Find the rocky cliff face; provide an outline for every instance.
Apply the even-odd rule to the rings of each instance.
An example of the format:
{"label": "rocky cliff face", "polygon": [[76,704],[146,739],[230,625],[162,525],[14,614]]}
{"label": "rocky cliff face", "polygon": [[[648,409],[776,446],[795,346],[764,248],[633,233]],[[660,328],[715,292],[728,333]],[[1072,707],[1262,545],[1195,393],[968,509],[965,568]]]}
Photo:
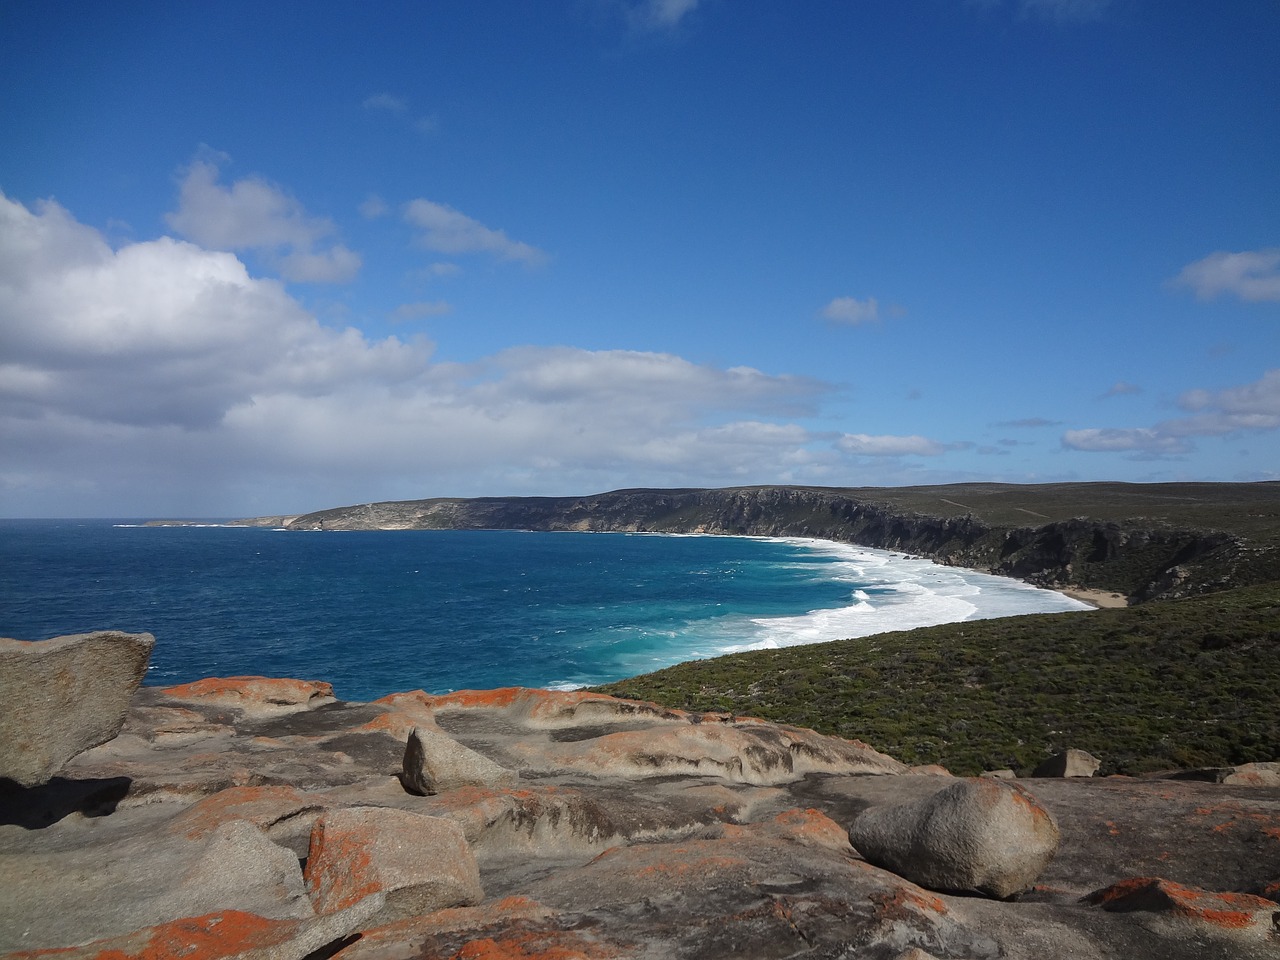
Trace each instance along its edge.
{"label": "rocky cliff face", "polygon": [[1052,587],[1077,586],[1120,593],[1137,602],[1191,595],[1268,579],[1278,561],[1273,548],[1261,563],[1258,550],[1238,536],[1213,530],[1183,529],[1142,519],[1104,521],[1081,518],[1058,520],[1030,527],[991,523],[971,514],[944,516],[908,511],[876,498],[837,489],[784,487],[756,487],[703,490],[625,490],[585,497],[441,499],[376,503],[333,509],[300,516],[287,525],[294,530],[395,529],[512,529],[562,531],[633,531],[815,537],[914,554]]}

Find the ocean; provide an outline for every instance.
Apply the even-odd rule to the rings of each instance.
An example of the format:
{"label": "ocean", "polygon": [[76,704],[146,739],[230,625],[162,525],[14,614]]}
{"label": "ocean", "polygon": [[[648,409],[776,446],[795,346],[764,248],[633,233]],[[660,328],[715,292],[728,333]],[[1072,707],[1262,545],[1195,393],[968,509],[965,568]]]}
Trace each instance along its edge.
{"label": "ocean", "polygon": [[825,541],[736,537],[477,531],[304,532],[216,526],[152,527],[112,520],[0,520],[0,634],[30,640],[101,629],[152,633],[158,638],[145,684],[168,685],[209,676],[260,675],[330,681],[340,699],[362,701],[404,690],[446,691],[515,685],[565,689],[614,681],[683,661],[750,649],[775,648],[968,619],[1088,608],[1071,598],[1013,581],[876,550]]}

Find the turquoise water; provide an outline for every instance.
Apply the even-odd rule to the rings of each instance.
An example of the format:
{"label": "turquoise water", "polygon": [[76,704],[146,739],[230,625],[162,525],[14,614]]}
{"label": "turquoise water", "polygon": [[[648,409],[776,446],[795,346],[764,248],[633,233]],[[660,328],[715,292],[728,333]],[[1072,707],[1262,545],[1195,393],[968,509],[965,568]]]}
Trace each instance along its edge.
{"label": "turquoise water", "polygon": [[341,699],[366,700],[404,689],[446,690],[514,685],[567,688],[617,680],[681,661],[744,649],[783,646],[985,616],[1084,609],[1077,601],[1011,581],[838,543],[754,538],[470,531],[302,532],[222,527],[142,527],[115,521],[0,521],[0,634],[28,640],[98,629],[152,632],[158,638],[146,683],[161,686],[210,676],[263,675],[329,680]]}

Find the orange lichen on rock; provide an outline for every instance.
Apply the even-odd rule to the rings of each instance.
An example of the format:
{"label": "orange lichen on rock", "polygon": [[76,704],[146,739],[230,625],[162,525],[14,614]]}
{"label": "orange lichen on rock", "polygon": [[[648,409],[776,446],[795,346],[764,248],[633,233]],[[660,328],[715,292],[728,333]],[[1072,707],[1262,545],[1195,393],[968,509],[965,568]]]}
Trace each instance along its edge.
{"label": "orange lichen on rock", "polygon": [[489,690],[466,690],[430,697],[431,706],[438,710],[463,709],[486,709],[501,710],[510,708],[527,695],[530,691],[516,686]]}
{"label": "orange lichen on rock", "polygon": [[806,809],[795,808],[778,814],[771,822],[778,830],[779,835],[792,839],[802,844],[823,846],[838,850],[849,850],[851,846],[846,828],[840,827],[837,823],[820,811],[812,808]]}
{"label": "orange lichen on rock", "polygon": [[1142,911],[1166,914],[1231,930],[1243,930],[1270,925],[1270,917],[1276,906],[1272,901],[1249,894],[1212,892],[1182,885],[1158,877],[1134,877],[1087,895],[1084,901],[1114,912]]}
{"label": "orange lichen on rock", "polygon": [[306,709],[335,700],[332,685],[322,681],[311,681],[253,676],[238,676],[225,678],[209,678],[162,689],[162,694],[178,700],[206,703],[242,709],[254,712],[287,712]]}
{"label": "orange lichen on rock", "polygon": [[332,912],[352,905],[382,888],[378,874],[371,868],[370,851],[376,838],[376,828],[371,825],[344,825],[339,829],[332,829],[325,819],[321,818],[312,830],[304,876],[309,894],[318,912]]}
{"label": "orange lichen on rock", "polygon": [[912,914],[922,912],[938,914],[946,914],[950,911],[942,899],[916,887],[904,886],[896,887],[889,891],[871,893],[868,898],[875,904],[880,915],[887,920],[895,921],[912,919]]}
{"label": "orange lichen on rock", "polygon": [[514,924],[529,925],[546,921],[554,915],[546,906],[528,897],[516,895],[477,906],[447,908],[425,914],[408,917],[362,930],[359,940],[343,949],[337,956],[344,960],[371,960],[396,953],[396,947],[408,943],[422,944],[425,939],[450,934],[471,932],[478,935]]}
{"label": "orange lichen on rock", "polygon": [[185,960],[216,960],[237,955],[253,949],[261,950],[292,939],[305,922],[297,920],[272,920],[252,914],[231,910],[176,920],[116,937],[79,946],[20,952],[6,955],[5,960],[148,960],[166,960],[179,957]]}

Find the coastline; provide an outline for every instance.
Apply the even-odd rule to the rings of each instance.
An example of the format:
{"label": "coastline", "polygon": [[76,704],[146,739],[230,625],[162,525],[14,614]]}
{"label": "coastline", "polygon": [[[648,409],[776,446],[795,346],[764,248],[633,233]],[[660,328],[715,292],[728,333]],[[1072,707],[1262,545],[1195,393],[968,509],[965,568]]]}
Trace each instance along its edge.
{"label": "coastline", "polygon": [[1058,589],[1055,591],[1088,604],[1098,609],[1111,609],[1131,606],[1127,598],[1119,593],[1090,589],[1072,585]]}

